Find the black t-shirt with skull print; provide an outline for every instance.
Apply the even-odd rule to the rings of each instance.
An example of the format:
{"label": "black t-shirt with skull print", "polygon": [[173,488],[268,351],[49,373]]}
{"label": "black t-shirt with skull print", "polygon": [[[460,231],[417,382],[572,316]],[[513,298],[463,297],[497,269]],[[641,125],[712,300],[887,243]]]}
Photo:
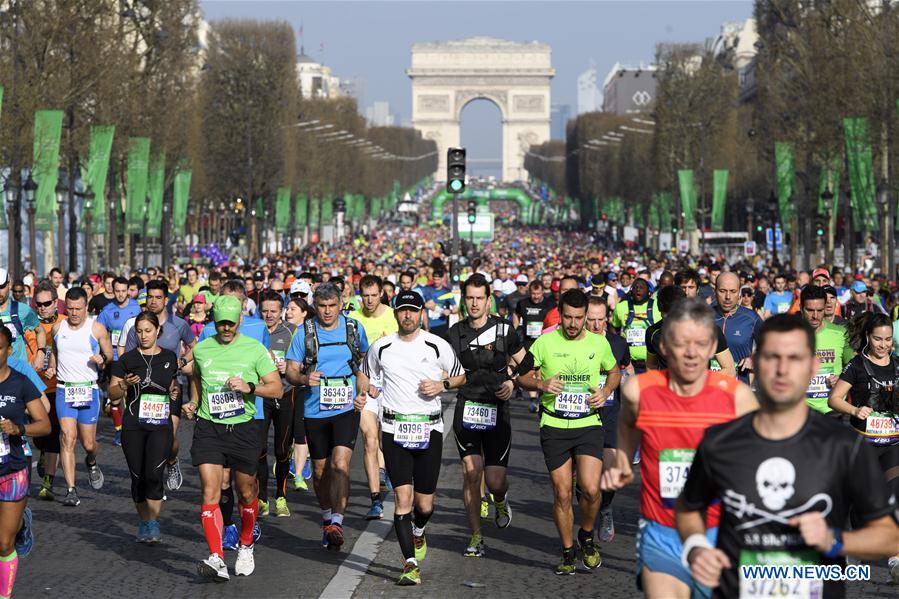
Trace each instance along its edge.
{"label": "black t-shirt with skull print", "polygon": [[831,527],[844,528],[851,507],[863,522],[896,513],[895,500],[891,499],[873,449],[846,426],[810,409],[807,421],[796,435],[779,441],[762,438],[752,426],[753,412],[730,422],[708,428],[698,448],[681,496],[682,504],[689,510],[700,510],[720,498],[722,511],[716,546],[727,554],[733,567],[723,572],[721,584],[715,591],[716,597],[789,595],[844,597],[844,583],[794,580],[750,580],[741,576],[740,566],[756,565],[843,564],[845,559],[830,560],[804,543],[798,529],[785,523],[794,516],[816,511],[822,513]]}

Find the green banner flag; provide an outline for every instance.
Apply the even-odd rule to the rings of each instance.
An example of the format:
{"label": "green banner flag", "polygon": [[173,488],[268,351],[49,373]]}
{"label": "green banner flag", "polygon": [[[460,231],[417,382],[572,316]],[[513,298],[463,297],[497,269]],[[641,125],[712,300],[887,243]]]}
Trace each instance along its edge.
{"label": "green banner flag", "polygon": [[354,222],[359,221],[363,221],[366,217],[366,212],[365,199],[364,195],[360,194],[353,195],[355,203],[354,212]]}
{"label": "green banner flag", "polygon": [[692,169],[683,169],[678,171],[678,178],[680,190],[681,202],[681,209],[684,220],[684,230],[691,231],[697,229],[695,217],[697,205],[696,202],[696,192],[694,184],[694,178]]}
{"label": "green banner flag", "polygon": [[308,220],[308,207],[309,203],[306,194],[298,194],[296,197],[295,213],[294,222],[296,228],[302,228],[307,226]]}
{"label": "green banner flag", "polygon": [[173,183],[173,208],[172,217],[173,235],[178,238],[184,237],[192,175],[192,170],[177,167]]}
{"label": "green banner flag", "polygon": [[873,156],[868,134],[868,122],[866,118],[844,118],[844,127],[848,167],[848,176],[852,191],[851,204],[853,211],[853,217],[866,233],[877,229],[877,210],[875,202],[875,188],[874,179]]}
{"label": "green banner flag", "polygon": [[671,213],[673,204],[672,195],[668,192],[664,192],[657,194],[658,199],[659,219],[660,231],[665,232],[671,231],[673,224],[672,215]]}
{"label": "green banner flag", "polygon": [[343,197],[345,209],[345,213],[344,222],[349,223],[353,222],[355,218],[355,204],[353,195],[347,192],[346,192]]}
{"label": "green banner flag", "polygon": [[163,152],[154,156],[150,165],[148,183],[148,189],[149,203],[147,213],[146,234],[152,238],[159,238],[161,234],[161,230],[163,211],[163,206],[165,183],[165,170],[166,154]]}
{"label": "green banner flag", "polygon": [[33,177],[38,187],[35,196],[35,229],[42,231],[54,231],[56,223],[57,206],[56,189],[58,176],[60,143],[62,127],[63,112],[55,110],[45,110],[35,112]]}
{"label": "green banner flag", "polygon": [[784,142],[775,142],[776,186],[781,228],[786,233],[790,233],[793,211],[793,197],[795,173],[793,149],[790,143]]}
{"label": "green banner flag", "polygon": [[713,201],[711,217],[711,227],[713,231],[723,231],[724,227],[726,198],[727,194],[728,170],[724,169],[720,170],[714,170],[713,175]]}
{"label": "green banner flag", "polygon": [[323,197],[321,204],[321,225],[332,225],[334,217],[333,212],[333,199],[330,195]]}
{"label": "green banner flag", "polygon": [[660,230],[659,209],[659,201],[658,194],[654,194],[651,199],[648,209],[648,225],[650,229],[656,230]]}
{"label": "green banner flag", "polygon": [[[107,229],[105,199],[106,201],[106,189],[111,153],[115,130],[115,126],[91,126],[90,137],[89,155],[86,167],[81,169],[81,176],[85,189],[90,188],[94,195],[93,202],[90,208],[91,222],[91,229],[93,233],[105,233]],[[84,230],[85,218],[79,218],[79,229]]]}
{"label": "green banner flag", "polygon": [[315,229],[319,228],[321,220],[321,198],[314,197],[310,200],[309,217],[309,226]]}
{"label": "green banner flag", "polygon": [[143,232],[146,207],[150,152],[150,139],[141,137],[129,138],[126,186],[125,232],[129,234],[138,234]]}
{"label": "green banner flag", "polygon": [[283,235],[287,234],[290,221],[290,209],[291,189],[286,187],[280,187],[276,193],[275,218],[275,227],[276,233]]}
{"label": "green banner flag", "polygon": [[371,202],[371,217],[376,219],[380,217],[381,209],[381,198],[377,196],[373,196]]}

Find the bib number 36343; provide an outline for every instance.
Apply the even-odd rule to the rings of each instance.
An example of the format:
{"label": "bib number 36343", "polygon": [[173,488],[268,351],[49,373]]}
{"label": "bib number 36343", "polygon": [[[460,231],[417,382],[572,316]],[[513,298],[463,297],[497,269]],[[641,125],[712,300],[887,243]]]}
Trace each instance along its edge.
{"label": "bib number 36343", "polygon": [[320,410],[336,410],[346,408],[353,404],[353,389],[348,380],[342,379],[322,379],[320,382]]}
{"label": "bib number 36343", "polygon": [[473,430],[483,431],[494,429],[496,425],[498,409],[495,405],[477,403],[473,402],[466,402],[463,412],[462,423],[463,428]]}
{"label": "bib number 36343", "polygon": [[235,391],[224,391],[220,392],[211,393],[207,396],[210,415],[215,419],[220,420],[243,414],[245,411],[243,394]]}
{"label": "bib number 36343", "polygon": [[429,445],[430,433],[431,427],[429,415],[407,415],[397,414],[395,419],[393,436],[395,443],[407,449],[426,449]]}
{"label": "bib number 36343", "polygon": [[668,449],[660,450],[658,462],[660,494],[664,508],[673,508],[677,498],[680,494],[686,481],[695,453],[695,449],[686,449]]}

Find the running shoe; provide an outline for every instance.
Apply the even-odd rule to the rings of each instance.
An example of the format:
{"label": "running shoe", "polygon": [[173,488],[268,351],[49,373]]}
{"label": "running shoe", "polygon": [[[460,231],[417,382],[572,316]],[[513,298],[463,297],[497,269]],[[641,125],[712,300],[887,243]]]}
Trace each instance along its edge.
{"label": "running shoe", "polygon": [[344,542],[344,538],[342,524],[331,524],[326,527],[327,544],[328,549],[334,551],[339,551]]}
{"label": "running shoe", "polygon": [[632,463],[632,465],[636,465],[640,464],[641,460],[641,456],[639,447],[638,447],[635,453]]}
{"label": "running shoe", "polygon": [[207,579],[217,582],[226,582],[230,578],[226,564],[220,556],[213,554],[206,559],[197,564],[197,570],[199,575]]}
{"label": "running shoe", "polygon": [[264,517],[269,515],[270,511],[269,505],[268,501],[264,501],[260,499],[258,502],[258,508],[257,517]]}
{"label": "running shoe", "polygon": [[600,511],[600,524],[599,537],[600,541],[607,543],[612,542],[615,536],[615,531],[613,515],[611,507]]}
{"label": "running shoe", "polygon": [[413,535],[413,542],[415,550],[415,555],[416,561],[420,562],[423,561],[427,554],[427,542],[426,537],[424,533],[419,536]]}
{"label": "running shoe", "polygon": [[139,525],[138,532],[135,540],[139,543],[147,543],[149,538],[148,535],[148,522],[142,520]]}
{"label": "running shoe", "polygon": [[252,532],[253,546],[257,543],[261,537],[261,528],[258,520],[254,523],[253,534]]}
{"label": "running shoe", "polygon": [[65,498],[61,501],[63,506],[72,507],[76,507],[80,505],[80,500],[74,487],[67,491]]}
{"label": "running shoe", "polygon": [[32,512],[30,508],[26,506],[23,513],[22,520],[22,525],[15,537],[15,548],[18,556],[22,558],[26,557],[33,550],[34,540],[32,526]]}
{"label": "running shoe", "polygon": [[113,444],[120,447],[122,444],[121,437],[122,439],[122,433],[120,429],[115,431],[113,440]]}
{"label": "running shoe", "polygon": [[93,465],[90,464],[86,455],[85,458],[85,464],[88,470],[88,477],[91,488],[95,490],[99,490],[103,487],[104,481],[104,476],[99,466],[95,460]]}
{"label": "running shoe", "polygon": [[373,501],[370,508],[365,516],[365,520],[380,520],[383,515],[383,502],[379,499],[374,501]]}
{"label": "running shoe", "polygon": [[45,475],[42,482],[38,495],[40,499],[48,501],[53,501],[55,497],[52,490],[52,484],[49,480],[49,477]]}
{"label": "running shoe", "polygon": [[463,555],[466,557],[483,557],[485,552],[485,546],[482,537],[479,533],[474,533],[471,537],[469,544]]}
{"label": "running shoe", "polygon": [[303,479],[308,479],[312,477],[312,470],[311,459],[307,458],[302,470],[301,474]]}
{"label": "running shoe", "polygon": [[555,574],[560,575],[574,575],[576,571],[576,562],[577,554],[575,548],[571,547],[562,551],[562,559],[555,569]]}
{"label": "running shoe", "polygon": [[286,497],[277,497],[275,504],[275,511],[276,517],[290,517],[290,512],[287,504]]}
{"label": "running shoe", "polygon": [[301,477],[296,477],[293,481],[293,486],[295,491],[303,490],[304,491],[308,491],[308,486],[305,479]]}
{"label": "running shoe", "polygon": [[503,529],[510,525],[512,517],[511,510],[508,503],[508,498],[502,501],[494,502],[495,512],[495,523],[498,528]]}
{"label": "running shoe", "polygon": [[183,476],[180,467],[180,461],[177,457],[173,464],[167,464],[166,481],[166,488],[170,491],[179,490],[183,483]]}
{"label": "running shoe", "polygon": [[235,574],[239,576],[248,576],[252,574],[255,568],[254,553],[254,545],[246,546],[241,545],[238,550],[237,559],[235,565]]}
{"label": "running shoe", "polygon": [[480,515],[482,519],[489,518],[489,501],[486,496],[482,497],[480,507]]}
{"label": "running shoe", "polygon": [[421,584],[421,575],[419,566],[413,562],[407,561],[404,565],[403,571],[396,583],[399,586],[413,586]]}
{"label": "running shoe", "polygon": [[158,520],[152,520],[147,522],[147,526],[148,538],[147,542],[151,544],[156,544],[161,542],[161,535],[160,524]]}
{"label": "running shoe", "polygon": [[227,550],[236,550],[239,542],[239,534],[236,525],[232,524],[224,528],[223,537],[223,548]]}
{"label": "running shoe", "polygon": [[579,539],[578,542],[580,549],[582,563],[586,569],[594,569],[600,566],[602,562],[602,559],[600,553],[596,547],[595,541],[591,533],[591,536],[584,540]]}

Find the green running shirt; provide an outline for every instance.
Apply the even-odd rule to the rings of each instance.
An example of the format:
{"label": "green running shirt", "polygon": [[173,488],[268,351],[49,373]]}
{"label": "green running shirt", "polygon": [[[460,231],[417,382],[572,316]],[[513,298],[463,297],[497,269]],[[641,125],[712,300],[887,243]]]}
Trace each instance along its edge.
{"label": "green running shirt", "polygon": [[854,353],[849,344],[845,328],[831,323],[825,323],[824,327],[816,332],[816,354],[820,361],[819,373],[812,378],[807,390],[807,402],[810,407],[822,413],[827,413],[832,411],[827,404],[831,388],[827,383],[827,376],[842,373],[844,366],[854,357]]}

